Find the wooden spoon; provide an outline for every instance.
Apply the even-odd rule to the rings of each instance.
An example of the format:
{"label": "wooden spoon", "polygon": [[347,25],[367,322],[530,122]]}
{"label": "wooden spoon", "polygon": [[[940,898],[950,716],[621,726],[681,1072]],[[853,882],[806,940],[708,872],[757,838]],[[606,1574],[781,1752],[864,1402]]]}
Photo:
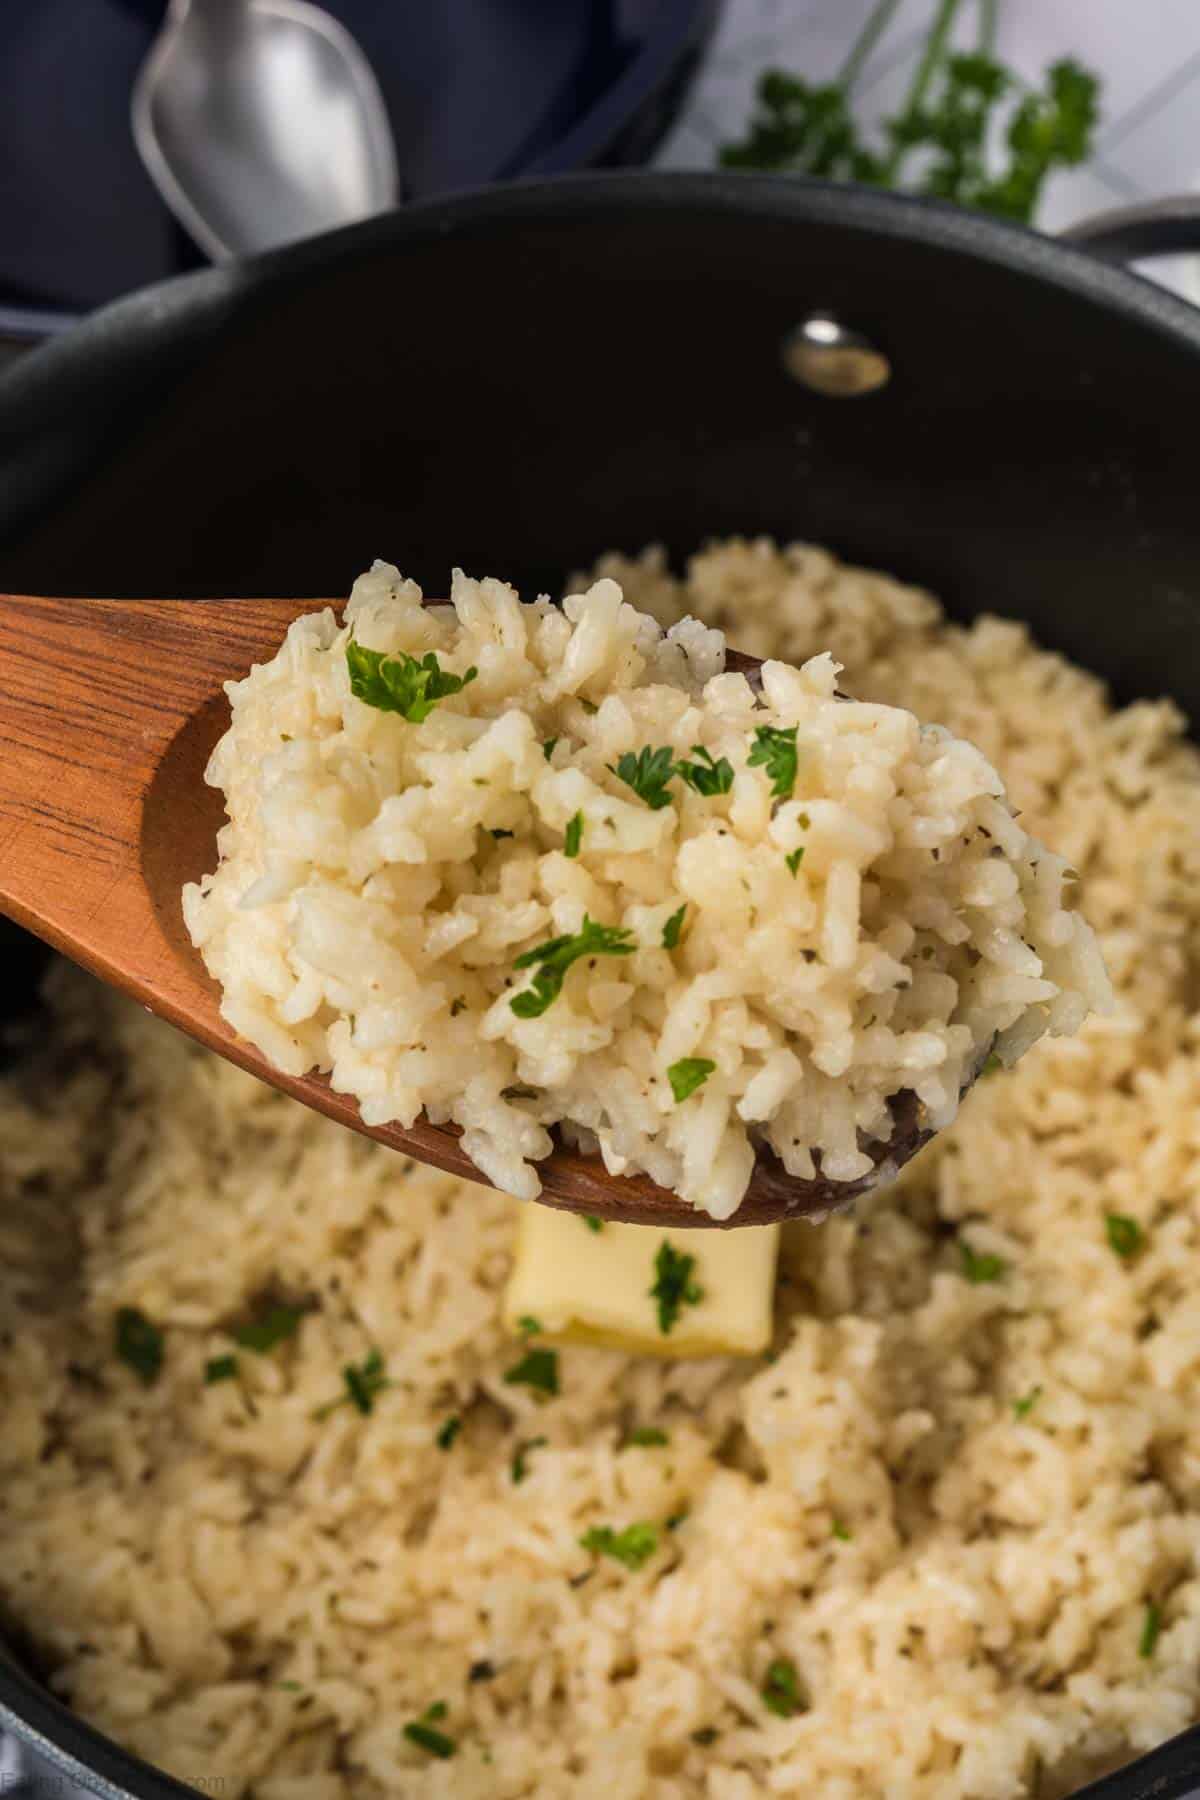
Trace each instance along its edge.
{"label": "wooden spoon", "polygon": [[[421,1161],[474,1181],[485,1179],[462,1151],[456,1126],[366,1127],[352,1098],[332,1090],[325,1076],[285,1076],[222,1020],[218,991],[184,931],[180,889],[216,866],[215,835],[224,818],[222,796],[201,779],[211,750],[230,719],[222,684],[274,655],[291,620],[334,603],[318,600],[113,601],[0,596],[0,911],[237,1065],[346,1126]],[[794,1180],[771,1153],[761,1152],[746,1198],[732,1219],[716,1222],[643,1176],[612,1177],[599,1160],[559,1145],[539,1167],[545,1203],[599,1217],[679,1228],[757,1224],[829,1212],[875,1184],[875,1174],[851,1183]],[[877,1165],[902,1166],[930,1136],[911,1092],[895,1098],[891,1141],[868,1148]],[[758,661],[730,652],[729,665],[754,677]]]}

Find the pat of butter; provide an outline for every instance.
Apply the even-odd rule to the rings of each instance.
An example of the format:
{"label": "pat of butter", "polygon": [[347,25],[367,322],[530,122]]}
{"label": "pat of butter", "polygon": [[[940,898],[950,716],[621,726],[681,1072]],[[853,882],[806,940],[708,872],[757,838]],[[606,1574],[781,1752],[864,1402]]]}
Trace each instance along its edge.
{"label": "pat of butter", "polygon": [[[677,1358],[729,1354],[752,1355],[766,1350],[771,1336],[774,1287],[780,1232],[779,1225],[729,1230],[676,1230],[607,1222],[596,1232],[581,1216],[527,1203],[520,1209],[514,1265],[504,1299],[503,1316],[507,1328],[518,1335],[518,1320],[529,1316],[540,1322],[539,1340],[580,1343]],[[695,1257],[690,1279],[703,1291],[698,1303],[681,1305],[669,1334],[660,1329],[657,1300],[650,1294],[656,1278],[655,1259],[665,1238],[678,1253]]]}

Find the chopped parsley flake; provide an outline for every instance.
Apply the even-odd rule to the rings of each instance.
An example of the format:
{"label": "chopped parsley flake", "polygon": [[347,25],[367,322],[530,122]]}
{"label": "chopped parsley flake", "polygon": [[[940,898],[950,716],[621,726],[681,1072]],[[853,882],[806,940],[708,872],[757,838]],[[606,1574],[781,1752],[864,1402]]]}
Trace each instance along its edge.
{"label": "chopped parsley flake", "polygon": [[683,1103],[704,1083],[717,1066],[714,1061],[703,1058],[684,1058],[669,1066],[667,1074],[676,1103]]}
{"label": "chopped parsley flake", "polygon": [[632,933],[628,928],[599,925],[585,915],[581,932],[552,939],[516,959],[515,969],[537,968],[529,987],[514,995],[510,1001],[511,1010],[520,1018],[540,1017],[560,993],[567,970],[580,958],[597,955],[627,956],[634,953],[637,946],[631,942]]}
{"label": "chopped parsley flake", "polygon": [[436,1435],[435,1441],[438,1448],[444,1451],[449,1451],[452,1447],[462,1428],[462,1419],[457,1415],[450,1415],[443,1423]]}
{"label": "chopped parsley flake", "polygon": [[459,692],[477,678],[478,670],[472,666],[462,677],[442,671],[435,653],[429,652],[420,660],[402,651],[393,656],[371,650],[351,639],[345,650],[352,692],[356,698],[377,709],[397,713],[410,723],[421,724],[440,700]]}
{"label": "chopped parsley flake", "polygon": [[1151,1601],[1146,1607],[1139,1645],[1139,1657],[1148,1660],[1153,1656],[1161,1630],[1161,1613],[1159,1607]]}
{"label": "chopped parsley flake", "polygon": [[962,1272],[969,1283],[976,1285],[998,1282],[1007,1272],[1008,1264],[996,1254],[975,1252],[966,1242],[959,1242],[962,1261]]}
{"label": "chopped parsley flake", "polygon": [[231,1334],[239,1345],[258,1354],[266,1354],[279,1343],[294,1335],[303,1316],[304,1309],[281,1304],[272,1307],[259,1319],[234,1329]]}
{"label": "chopped parsley flake", "polygon": [[832,1536],[839,1541],[848,1542],[852,1540],[852,1533],[848,1525],[841,1518],[834,1518],[831,1528]]}
{"label": "chopped parsley flake", "polygon": [[748,758],[748,767],[763,766],[772,784],[772,796],[783,801],[790,797],[794,789],[798,768],[797,727],[782,729],[764,726],[755,729],[755,744]]}
{"label": "chopped parsley flake", "polygon": [[658,1550],[659,1530],[653,1523],[643,1521],[633,1523],[618,1533],[608,1526],[591,1527],[578,1541],[585,1550],[608,1556],[620,1562],[627,1568],[636,1571]]}
{"label": "chopped parsley flake", "polygon": [[785,857],[786,865],[794,878],[806,850],[801,846]]}
{"label": "chopped parsley flake", "polygon": [[693,1732],[691,1736],[693,1742],[702,1747],[709,1747],[718,1740],[719,1732],[714,1727],[705,1727]]}
{"label": "chopped parsley flake", "polygon": [[525,1479],[528,1473],[527,1458],[532,1451],[547,1444],[548,1439],[542,1435],[519,1443],[511,1461],[511,1477],[514,1485],[520,1485]]}
{"label": "chopped parsley flake", "polygon": [[544,1329],[539,1319],[532,1315],[521,1315],[517,1321],[517,1329],[520,1336],[526,1338],[542,1334]]}
{"label": "chopped parsley flake", "polygon": [[684,1305],[695,1305],[702,1301],[704,1290],[691,1279],[696,1260],[693,1254],[679,1252],[665,1238],[657,1251],[654,1265],[656,1279],[648,1294],[657,1301],[659,1330],[665,1335],[670,1333],[676,1323]]}
{"label": "chopped parsley flake", "polygon": [[790,1718],[802,1709],[797,1670],[794,1663],[789,1658],[777,1658],[768,1667],[761,1692],[764,1703],[769,1711],[783,1718]]}
{"label": "chopped parsley flake", "polygon": [[726,794],[731,790],[734,777],[732,765],[723,757],[714,761],[709,751],[702,746],[694,745],[692,754],[699,760],[691,763],[681,761],[676,766],[676,772],[693,790],[702,796],[709,797]]}
{"label": "chopped parsley flake", "polygon": [[428,1708],[419,1720],[407,1723],[403,1728],[404,1735],[408,1740],[437,1758],[447,1760],[455,1755],[457,1748],[455,1741],[433,1727],[435,1722],[445,1718],[447,1709],[444,1702],[438,1702]]}
{"label": "chopped parsley flake", "polygon": [[514,837],[514,833],[510,830],[502,829],[489,829],[489,835],[495,840],[510,839]]}
{"label": "chopped parsley flake", "polygon": [[584,822],[582,811],[577,811],[567,824],[564,840],[564,854],[569,858],[577,858],[580,849]]}
{"label": "chopped parsley flake", "polygon": [[674,950],[679,944],[681,931],[687,908],[686,903],[670,916],[663,928],[662,937],[662,946],[668,950]]}
{"label": "chopped parsley flake", "polygon": [[1139,1222],[1131,1216],[1113,1213],[1108,1213],[1105,1219],[1107,1241],[1114,1253],[1123,1260],[1131,1260],[1144,1248],[1145,1234]]}
{"label": "chopped parsley flake", "polygon": [[1014,1417],[1019,1420],[1027,1418],[1041,1396],[1043,1391],[1041,1386],[1037,1385],[1027,1394],[1014,1400],[1012,1406]]}
{"label": "chopped parsley flake", "polygon": [[653,810],[659,810],[669,805],[671,800],[666,786],[676,772],[672,750],[666,746],[655,749],[645,746],[638,753],[624,752],[615,765],[610,765],[612,772],[627,785]]}
{"label": "chopped parsley flake", "polygon": [[557,743],[561,740],[557,737],[545,740],[542,744],[542,748],[544,759],[548,762],[550,761]]}
{"label": "chopped parsley flake", "polygon": [[510,1385],[524,1385],[550,1396],[557,1395],[559,1391],[557,1350],[533,1347],[515,1364],[504,1373],[503,1380]]}
{"label": "chopped parsley flake", "polygon": [[238,1359],[233,1355],[223,1355],[209,1360],[205,1363],[204,1378],[206,1385],[212,1385],[236,1378],[238,1374]]}
{"label": "chopped parsley flake", "polygon": [[161,1372],[164,1358],[164,1345],[162,1333],[138,1308],[122,1307],[117,1312],[114,1325],[115,1352],[138,1376],[145,1386],[152,1386]]}
{"label": "chopped parsley flake", "polygon": [[631,1431],[626,1440],[626,1446],[645,1447],[657,1447],[666,1446],[669,1442],[668,1434],[660,1429],[653,1427],[638,1427]]}
{"label": "chopped parsley flake", "polygon": [[1004,1066],[996,1052],[991,1052],[984,1061],[980,1070],[979,1078],[981,1079],[1002,1071]]}
{"label": "chopped parsley flake", "polygon": [[363,1415],[373,1412],[375,1400],[379,1394],[391,1385],[386,1375],[382,1356],[378,1349],[373,1349],[360,1365],[346,1365],[342,1372],[346,1392],[316,1411],[315,1417],[322,1420],[342,1405],[351,1404]]}
{"label": "chopped parsley flake", "polygon": [[600,1233],[604,1228],[604,1221],[600,1218],[593,1215],[581,1215],[582,1222],[588,1230],[594,1233]]}

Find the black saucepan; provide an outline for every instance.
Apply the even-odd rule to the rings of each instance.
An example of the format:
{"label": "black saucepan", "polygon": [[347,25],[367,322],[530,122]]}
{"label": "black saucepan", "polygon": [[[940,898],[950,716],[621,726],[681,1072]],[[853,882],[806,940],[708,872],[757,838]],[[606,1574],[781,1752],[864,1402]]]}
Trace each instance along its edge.
{"label": "black saucepan", "polygon": [[[1028,620],[1041,638],[1109,679],[1120,697],[1169,694],[1200,719],[1200,525],[1195,448],[1200,417],[1200,313],[1086,252],[961,212],[886,195],[746,176],[643,176],[576,179],[462,196],[133,296],[16,365],[0,383],[0,587],[20,591],[119,595],[342,594],[367,557],[386,555],[437,593],[453,563],[547,588],[603,548],[662,539],[679,555],[716,532],[803,536],[932,587],[962,617],[985,609]],[[0,1656],[0,1718],[102,1792],[162,1800],[189,1792],[109,1743],[58,1705],[14,1657]],[[891,371],[886,384],[852,398],[815,391],[787,371],[782,346],[814,315],[860,335]],[[1089,1792],[1106,1800],[1179,1799],[1200,1783],[1200,1734],[1191,1734]],[[1117,220],[1104,242],[1122,255],[1200,244],[1200,223],[1173,207],[1148,222]],[[15,1005],[37,962],[28,939],[7,946],[3,1005]]]}

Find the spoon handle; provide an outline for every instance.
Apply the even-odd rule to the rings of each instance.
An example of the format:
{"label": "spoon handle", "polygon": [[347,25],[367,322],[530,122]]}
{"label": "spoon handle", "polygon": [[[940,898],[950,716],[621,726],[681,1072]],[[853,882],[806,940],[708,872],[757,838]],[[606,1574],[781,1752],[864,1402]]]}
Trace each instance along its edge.
{"label": "spoon handle", "polygon": [[271,654],[292,618],[325,602],[117,601],[0,596],[0,912],[163,1012],[176,955],[164,956],[164,937],[174,950],[183,933],[176,892],[173,920],[147,860],[163,854],[162,833],[143,847],[144,812],[156,800],[179,811],[179,834],[208,830],[208,862],[221,812],[219,799],[201,783],[202,760],[193,787],[174,790],[172,761],[185,755],[195,709],[218,695],[222,680],[245,674],[254,660]]}

